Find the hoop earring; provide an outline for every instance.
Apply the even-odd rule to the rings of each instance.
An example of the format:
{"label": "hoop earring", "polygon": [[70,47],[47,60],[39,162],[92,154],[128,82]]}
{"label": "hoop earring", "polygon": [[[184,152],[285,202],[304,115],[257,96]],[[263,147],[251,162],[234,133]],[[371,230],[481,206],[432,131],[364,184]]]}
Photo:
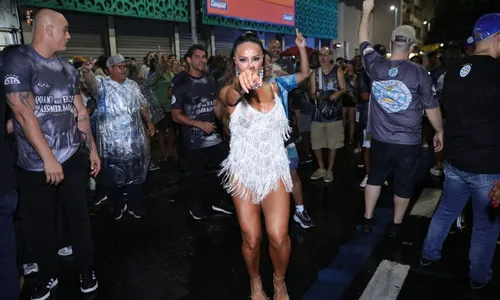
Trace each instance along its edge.
{"label": "hoop earring", "polygon": [[238,68],[237,67],[236,65],[235,68],[235,73],[237,78],[240,74],[240,72]]}

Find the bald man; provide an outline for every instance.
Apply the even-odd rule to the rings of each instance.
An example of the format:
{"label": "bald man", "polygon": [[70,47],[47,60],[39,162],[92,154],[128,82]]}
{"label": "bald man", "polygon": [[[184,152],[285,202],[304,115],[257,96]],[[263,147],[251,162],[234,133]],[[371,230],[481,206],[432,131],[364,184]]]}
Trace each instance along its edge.
{"label": "bald man", "polygon": [[278,74],[277,77],[285,76],[289,74],[296,74],[295,69],[292,62],[290,60],[283,58],[280,57],[282,52],[282,50],[280,41],[276,40],[270,40],[268,43],[268,49],[271,54],[272,54],[272,58],[273,64],[281,69],[280,73],[279,70],[274,70],[274,67],[273,69],[273,73]]}
{"label": "bald man", "polygon": [[93,270],[93,247],[91,236],[86,194],[86,183],[89,171],[94,176],[100,171],[100,162],[90,128],[89,117],[80,93],[77,73],[74,67],[59,57],[56,52],[65,50],[70,37],[68,30],[68,22],[62,14],[48,9],[42,9],[36,15],[34,21],[34,33],[32,45],[23,45],[10,52],[3,66],[2,73],[7,101],[14,114],[14,131],[18,148],[18,158],[17,163],[20,169],[20,203],[24,238],[27,252],[31,254],[39,267],[39,284],[31,296],[31,300],[40,300],[50,298],[50,290],[57,286],[58,265],[56,231],[56,212],[57,203],[61,203],[69,224],[71,238],[78,269],[81,274],[81,291],[85,293],[95,291],[98,285]]}

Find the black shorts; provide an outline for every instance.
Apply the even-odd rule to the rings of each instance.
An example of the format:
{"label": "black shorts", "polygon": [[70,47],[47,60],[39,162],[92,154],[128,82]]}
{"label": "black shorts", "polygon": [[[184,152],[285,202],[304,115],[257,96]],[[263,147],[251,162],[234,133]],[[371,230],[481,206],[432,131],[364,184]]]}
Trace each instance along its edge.
{"label": "black shorts", "polygon": [[372,137],[371,142],[371,165],[367,183],[370,185],[381,186],[391,173],[393,174],[394,184],[394,194],[401,198],[409,198],[412,196],[414,187],[419,178],[419,163],[422,151],[422,145],[411,145],[391,144],[378,141]]}
{"label": "black shorts", "polygon": [[342,107],[344,108],[348,108],[355,107],[356,104],[355,103],[352,97],[349,95],[344,94],[341,99],[342,101]]}
{"label": "black shorts", "polygon": [[164,111],[165,115],[165,117],[156,124],[158,130],[164,131],[168,129],[173,127],[173,123],[172,114],[173,113]]}

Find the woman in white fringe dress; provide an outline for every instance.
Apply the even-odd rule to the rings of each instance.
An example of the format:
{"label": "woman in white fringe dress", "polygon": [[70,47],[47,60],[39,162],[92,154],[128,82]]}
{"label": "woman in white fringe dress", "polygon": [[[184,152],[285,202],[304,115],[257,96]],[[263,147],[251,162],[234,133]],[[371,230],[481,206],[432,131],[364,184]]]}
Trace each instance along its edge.
{"label": "woman in white fringe dress", "polygon": [[222,164],[220,175],[224,175],[224,186],[232,195],[243,237],[242,251],[250,277],[251,285],[251,299],[256,300],[268,299],[263,289],[259,270],[260,260],[260,246],[262,234],[261,219],[261,211],[264,215],[267,233],[270,242],[269,251],[274,269],[273,281],[274,287],[274,299],[281,300],[289,299],[285,283],[285,277],[290,254],[290,240],[288,233],[290,198],[289,194],[292,189],[288,158],[284,143],[291,131],[279,93],[277,84],[263,83],[264,48],[259,38],[254,33],[245,33],[235,41],[224,81],[224,87],[220,93],[220,99],[230,114],[229,128],[231,136],[229,156]]}

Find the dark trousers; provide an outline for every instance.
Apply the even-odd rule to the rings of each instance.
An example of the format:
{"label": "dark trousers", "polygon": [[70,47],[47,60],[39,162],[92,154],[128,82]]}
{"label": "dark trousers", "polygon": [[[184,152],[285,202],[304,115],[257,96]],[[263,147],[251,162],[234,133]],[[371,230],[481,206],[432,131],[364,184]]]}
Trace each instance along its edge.
{"label": "dark trousers", "polygon": [[93,245],[91,237],[86,190],[86,184],[88,179],[89,165],[88,155],[77,151],[72,157],[62,164],[64,175],[64,181],[57,186],[47,184],[45,172],[37,172],[21,170],[20,175],[20,196],[23,234],[25,235],[25,246],[28,252],[33,255],[35,262],[40,266],[39,279],[44,282],[51,278],[57,277],[58,269],[57,242],[57,214],[59,201],[64,214],[63,219],[67,220],[73,251],[79,272],[89,271],[92,267],[94,258],[93,253]]}
{"label": "dark trousers", "polygon": [[[189,169],[190,173],[189,180],[190,185],[189,189],[192,209],[202,209],[202,203],[201,194],[203,190],[199,185],[202,183],[205,172],[205,158],[212,165],[219,167],[222,162],[228,155],[228,148],[224,141],[214,146],[198,149],[189,150],[188,154],[189,156]],[[228,196],[220,186],[220,194],[215,197],[215,203],[222,201],[222,196]]]}
{"label": "dark trousers", "polygon": [[19,298],[20,290],[20,284],[17,266],[17,257],[15,232],[13,218],[16,210],[18,199],[18,194],[16,190],[13,190],[4,194],[0,194],[0,294],[0,298],[6,300],[16,300]]}
{"label": "dark trousers", "polygon": [[134,211],[141,208],[142,188],[143,184],[129,184],[131,185],[120,186],[122,187],[117,186],[109,187],[108,190],[108,195],[113,204],[115,210],[119,209],[123,209],[125,205],[125,198],[124,193],[127,193],[127,197],[128,207],[131,211]]}

